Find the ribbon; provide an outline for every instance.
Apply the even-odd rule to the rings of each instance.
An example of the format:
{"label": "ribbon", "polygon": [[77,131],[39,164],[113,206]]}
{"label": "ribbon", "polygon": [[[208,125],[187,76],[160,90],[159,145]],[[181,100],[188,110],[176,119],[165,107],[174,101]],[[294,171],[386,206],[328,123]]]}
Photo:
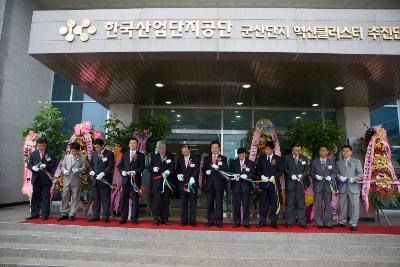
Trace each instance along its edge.
{"label": "ribbon", "polygon": [[193,194],[195,194],[195,191],[193,187],[193,184],[187,183],[188,184],[184,184],[184,189],[187,193],[188,192],[192,191]]}
{"label": "ribbon", "polygon": [[131,179],[130,182],[135,192],[138,193],[139,197],[139,198],[143,198],[144,193],[143,192],[142,188],[139,188],[137,185],[135,179],[136,181],[136,176],[132,174],[131,176],[130,174]]}
{"label": "ribbon", "polygon": [[167,186],[171,191],[172,192],[174,191],[173,188],[176,189],[176,188],[171,182],[170,184],[167,178],[167,174],[166,176],[164,171],[162,174],[163,175],[153,177],[154,180],[158,179],[163,178],[163,184],[162,193],[164,193],[165,187],[166,184]]}
{"label": "ribbon", "polygon": [[274,180],[272,181],[271,181],[269,177],[267,181],[261,180],[252,181],[255,183],[267,183],[272,182],[272,184],[274,185],[275,193],[276,191],[277,201],[277,209],[276,214],[280,214],[279,213],[281,206],[279,198],[279,194],[276,182],[276,179],[272,179]]}
{"label": "ribbon", "polygon": [[229,181],[233,178],[234,178],[235,174],[231,172],[229,172],[218,170],[218,171],[225,179]]}

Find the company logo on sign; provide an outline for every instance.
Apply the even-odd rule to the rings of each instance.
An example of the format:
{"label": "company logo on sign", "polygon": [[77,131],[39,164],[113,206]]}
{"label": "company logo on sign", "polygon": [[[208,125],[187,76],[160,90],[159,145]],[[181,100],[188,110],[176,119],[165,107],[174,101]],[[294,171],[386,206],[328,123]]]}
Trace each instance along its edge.
{"label": "company logo on sign", "polygon": [[84,19],[86,20],[83,20],[81,25],[77,25],[76,21],[74,20],[68,20],[67,22],[67,26],[64,26],[60,27],[59,32],[61,35],[65,36],[65,38],[68,42],[72,42],[75,38],[75,36],[79,36],[80,40],[83,42],[87,42],[89,39],[89,35],[94,35],[96,32],[96,27],[92,25],[91,26],[91,21],[88,19]]}

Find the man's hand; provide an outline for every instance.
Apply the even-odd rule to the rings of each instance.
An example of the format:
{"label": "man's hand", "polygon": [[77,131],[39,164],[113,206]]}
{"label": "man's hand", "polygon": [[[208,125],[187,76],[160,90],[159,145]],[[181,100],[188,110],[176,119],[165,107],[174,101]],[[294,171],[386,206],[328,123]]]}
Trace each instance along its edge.
{"label": "man's hand", "polygon": [[195,183],[195,180],[192,176],[189,181],[190,186],[191,185]]}
{"label": "man's hand", "polygon": [[64,176],[69,176],[70,175],[69,171],[64,171]]}
{"label": "man's hand", "polygon": [[153,167],[153,172],[159,172],[159,167]]}
{"label": "man's hand", "polygon": [[128,173],[126,171],[122,171],[122,176],[125,176],[123,177],[127,176]]}
{"label": "man's hand", "polygon": [[207,170],[206,173],[206,175],[211,175],[211,170]]}
{"label": "man's hand", "polygon": [[129,171],[126,173],[132,176],[137,174],[136,173],[136,172],[132,170],[133,171]]}
{"label": "man's hand", "polygon": [[269,178],[264,175],[261,176],[262,181],[267,182],[269,181]]}
{"label": "man's hand", "polygon": [[291,179],[295,181],[299,179],[298,178],[296,175],[292,175]]}
{"label": "man's hand", "polygon": [[354,177],[351,177],[350,179],[350,183],[354,183],[355,181]]}
{"label": "man's hand", "polygon": [[220,169],[218,168],[220,167],[216,164],[212,164],[212,168],[216,170]]}
{"label": "man's hand", "polygon": [[345,182],[347,179],[347,177],[341,176],[339,176],[339,180],[342,182]]}
{"label": "man's hand", "polygon": [[104,172],[102,172],[96,176],[97,181],[98,180],[100,180],[105,176]]}
{"label": "man's hand", "polygon": [[248,175],[247,177],[247,174],[242,174],[241,173],[240,178],[245,179],[247,179]]}
{"label": "man's hand", "polygon": [[41,170],[44,170],[46,168],[46,164],[41,164],[40,167]]}
{"label": "man's hand", "polygon": [[92,176],[96,175],[95,174],[95,172],[94,171],[90,171],[89,175]]}
{"label": "man's hand", "polygon": [[79,171],[79,169],[77,168],[72,168],[72,172],[75,174],[77,174]]}
{"label": "man's hand", "polygon": [[270,177],[270,182],[273,182],[271,183],[275,182],[275,177],[273,176]]}
{"label": "man's hand", "polygon": [[33,166],[32,169],[33,171],[38,172],[39,171],[39,167],[37,166]]}
{"label": "man's hand", "polygon": [[177,176],[178,180],[182,182],[184,179],[184,175],[182,174],[178,174]]}
{"label": "man's hand", "polygon": [[171,171],[167,170],[163,172],[165,173],[164,174],[167,176],[171,173],[169,172]]}
{"label": "man's hand", "polygon": [[329,175],[328,177],[327,175],[326,180],[330,182],[332,179]]}
{"label": "man's hand", "polygon": [[316,175],[316,179],[320,181],[324,180],[323,179],[323,177],[319,175]]}

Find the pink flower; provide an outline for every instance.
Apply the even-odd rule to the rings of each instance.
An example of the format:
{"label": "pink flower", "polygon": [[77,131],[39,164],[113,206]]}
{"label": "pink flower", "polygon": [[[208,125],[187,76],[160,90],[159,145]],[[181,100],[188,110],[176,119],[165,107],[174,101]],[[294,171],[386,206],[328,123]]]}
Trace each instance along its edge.
{"label": "pink flower", "polygon": [[103,139],[102,133],[98,130],[96,129],[94,132],[94,138],[97,139],[98,138]]}

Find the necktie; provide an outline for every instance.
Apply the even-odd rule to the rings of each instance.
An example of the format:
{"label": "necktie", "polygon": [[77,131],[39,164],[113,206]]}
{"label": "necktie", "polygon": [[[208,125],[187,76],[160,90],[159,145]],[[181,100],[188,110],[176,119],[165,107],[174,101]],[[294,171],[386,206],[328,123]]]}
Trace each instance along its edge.
{"label": "necktie", "polygon": [[216,164],[216,155],[213,155],[212,162],[214,164]]}
{"label": "necktie", "polygon": [[185,157],[185,163],[187,169],[189,166],[189,157]]}
{"label": "necktie", "polygon": [[131,153],[130,157],[130,161],[131,163],[133,159],[135,155],[135,154],[132,150],[130,153]]}
{"label": "necktie", "polygon": [[298,163],[298,156],[295,156],[295,162],[297,166]]}
{"label": "necktie", "polygon": [[40,152],[40,159],[42,162],[44,154],[41,150]]}

